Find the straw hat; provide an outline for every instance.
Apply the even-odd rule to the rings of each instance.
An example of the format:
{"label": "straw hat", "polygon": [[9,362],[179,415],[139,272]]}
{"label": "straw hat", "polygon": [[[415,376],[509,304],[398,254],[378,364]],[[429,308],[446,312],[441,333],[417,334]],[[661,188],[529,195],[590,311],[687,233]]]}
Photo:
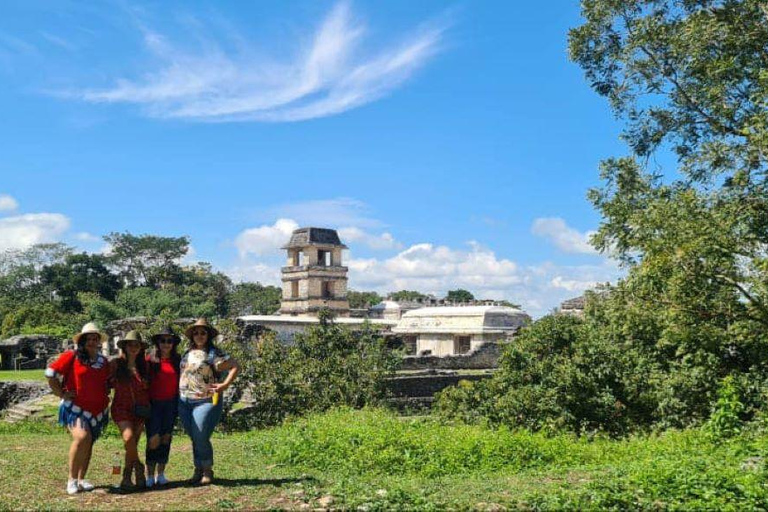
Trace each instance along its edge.
{"label": "straw hat", "polygon": [[201,327],[205,328],[208,332],[208,342],[213,340],[220,334],[217,330],[208,324],[207,320],[204,318],[199,318],[195,323],[187,327],[185,331],[185,336],[191,341],[193,341],[192,332],[196,327]]}
{"label": "straw hat", "polygon": [[180,338],[177,334],[173,332],[171,328],[166,325],[159,333],[152,335],[150,339],[153,344],[158,344],[161,337],[170,337],[173,339],[173,343],[176,344],[180,343]]}
{"label": "straw hat", "polygon": [[73,336],[73,341],[78,344],[82,336],[93,333],[99,335],[102,343],[107,342],[108,338],[107,334],[100,331],[99,327],[93,322],[89,322],[83,326],[81,332]]}
{"label": "straw hat", "polygon": [[117,345],[121,350],[125,350],[125,346],[128,342],[133,341],[137,341],[141,344],[144,349],[148,348],[148,343],[143,340],[139,332],[135,330],[132,330],[127,333],[125,337],[117,341]]}

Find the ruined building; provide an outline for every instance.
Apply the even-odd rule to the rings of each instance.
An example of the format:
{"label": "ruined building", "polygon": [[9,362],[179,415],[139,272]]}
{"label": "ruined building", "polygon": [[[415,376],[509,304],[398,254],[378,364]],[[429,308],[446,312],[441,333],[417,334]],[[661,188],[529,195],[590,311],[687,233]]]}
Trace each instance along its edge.
{"label": "ruined building", "polygon": [[347,248],[340,240],[336,231],[331,229],[309,227],[295,230],[288,244],[283,247],[287,252],[288,259],[287,266],[282,268],[282,298],[280,315],[316,315],[319,310],[328,309],[338,317],[348,317],[350,308],[347,298],[347,267],[342,266],[342,250]]}

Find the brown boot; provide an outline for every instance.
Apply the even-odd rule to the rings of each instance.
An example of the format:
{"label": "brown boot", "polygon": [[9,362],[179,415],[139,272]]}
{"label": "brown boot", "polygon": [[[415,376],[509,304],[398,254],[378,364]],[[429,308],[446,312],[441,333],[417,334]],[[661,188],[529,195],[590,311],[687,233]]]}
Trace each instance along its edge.
{"label": "brown boot", "polygon": [[199,484],[202,478],[203,474],[203,470],[199,467],[195,467],[194,473],[193,474],[189,481],[189,483],[194,484]]}
{"label": "brown boot", "polygon": [[200,485],[210,485],[213,481],[213,472],[212,468],[203,468],[202,473],[202,477],[200,480]]}
{"label": "brown boot", "polygon": [[146,486],[145,470],[145,466],[141,462],[136,460],[133,465],[134,473],[136,484],[137,489],[144,489]]}
{"label": "brown boot", "polygon": [[119,486],[121,490],[126,492],[130,492],[135,490],[135,486],[133,484],[131,480],[132,469],[132,465],[126,464],[123,470],[122,479]]}

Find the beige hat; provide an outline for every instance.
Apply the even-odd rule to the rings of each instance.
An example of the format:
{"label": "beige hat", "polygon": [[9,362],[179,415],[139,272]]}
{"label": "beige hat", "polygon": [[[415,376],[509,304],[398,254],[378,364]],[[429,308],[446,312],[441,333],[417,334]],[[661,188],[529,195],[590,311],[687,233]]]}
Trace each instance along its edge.
{"label": "beige hat", "polygon": [[139,332],[135,330],[131,330],[124,337],[117,341],[117,347],[124,351],[125,344],[131,341],[137,341],[141,344],[144,349],[148,349],[148,343],[142,339],[142,337]]}
{"label": "beige hat", "polygon": [[73,341],[78,344],[80,339],[83,335],[94,333],[100,335],[101,341],[103,343],[107,341],[108,337],[106,333],[101,332],[98,326],[93,322],[89,322],[83,326],[81,332],[73,336]]}
{"label": "beige hat", "polygon": [[213,341],[219,334],[217,330],[208,324],[207,320],[204,318],[199,318],[195,323],[187,327],[185,331],[185,336],[191,341],[193,341],[192,335],[192,331],[197,327],[201,327],[205,328],[208,332],[209,336],[207,337],[209,342]]}

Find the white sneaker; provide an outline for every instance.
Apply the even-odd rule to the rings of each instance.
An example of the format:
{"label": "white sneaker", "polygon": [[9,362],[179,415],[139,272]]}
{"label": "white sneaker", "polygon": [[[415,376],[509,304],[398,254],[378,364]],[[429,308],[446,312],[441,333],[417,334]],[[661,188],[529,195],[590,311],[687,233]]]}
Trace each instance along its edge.
{"label": "white sneaker", "polygon": [[68,495],[73,495],[78,493],[80,489],[79,490],[78,481],[75,479],[70,479],[67,484],[66,491]]}
{"label": "white sneaker", "polygon": [[95,487],[94,486],[93,484],[86,480],[80,480],[78,483],[79,490],[82,491],[88,492],[93,491]]}
{"label": "white sneaker", "polygon": [[158,486],[160,486],[165,485],[169,483],[169,480],[165,477],[164,473],[161,473],[157,478],[156,482]]}
{"label": "white sneaker", "polygon": [[150,488],[154,486],[155,484],[155,480],[153,476],[148,476],[146,479],[146,488]]}

